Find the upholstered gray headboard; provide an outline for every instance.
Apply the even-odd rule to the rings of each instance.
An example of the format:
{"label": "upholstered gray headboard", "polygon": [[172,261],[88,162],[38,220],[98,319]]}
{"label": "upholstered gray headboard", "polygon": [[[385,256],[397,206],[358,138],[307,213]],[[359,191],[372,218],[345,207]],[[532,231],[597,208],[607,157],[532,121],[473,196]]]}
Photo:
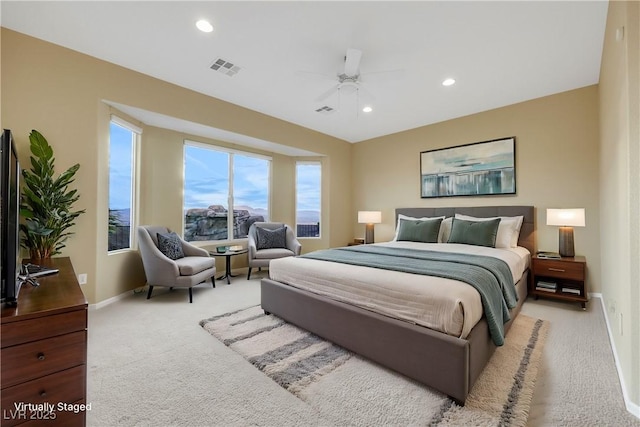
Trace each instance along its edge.
{"label": "upholstered gray headboard", "polygon": [[396,224],[397,222],[397,216],[401,214],[413,217],[429,217],[442,216],[449,217],[453,216],[457,213],[477,217],[512,216],[518,216],[522,215],[524,218],[519,237],[518,245],[526,248],[530,251],[532,255],[535,254],[536,246],[535,231],[536,231],[534,206],[483,206],[481,207],[465,207],[399,208],[396,209]]}

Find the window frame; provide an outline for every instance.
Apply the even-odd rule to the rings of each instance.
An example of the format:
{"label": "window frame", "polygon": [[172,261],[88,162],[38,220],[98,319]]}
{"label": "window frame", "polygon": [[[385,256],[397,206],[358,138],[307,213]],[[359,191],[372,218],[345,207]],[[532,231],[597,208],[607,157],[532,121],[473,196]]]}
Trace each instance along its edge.
{"label": "window frame", "polygon": [[[184,139],[183,144],[183,178],[182,221],[182,231],[184,236],[186,221],[184,200],[186,177],[186,165],[185,163],[187,146],[221,152],[228,154],[228,166],[227,211],[231,210],[233,213],[234,200],[234,156],[238,155],[260,159],[264,160],[268,162],[268,190],[267,201],[268,205],[267,210],[269,218],[271,217],[271,207],[272,181],[273,175],[272,171],[273,167],[273,157],[214,144],[197,141],[189,139]],[[227,239],[221,240],[206,240],[190,241],[190,243],[205,244],[223,244],[238,241],[245,241],[247,237],[239,237],[237,238],[233,236],[233,215],[227,215]]]}
{"label": "window frame", "polygon": [[[139,222],[139,196],[140,170],[139,163],[140,155],[141,137],[143,132],[142,128],[112,113],[109,123],[109,129],[112,123],[131,132],[132,134],[131,161],[131,198],[129,222],[129,247],[109,250],[107,245],[107,254],[109,255],[133,251],[137,251],[138,243],[135,231]],[[111,188],[110,184],[111,176],[111,169],[109,165],[108,170],[108,182],[109,180],[107,195],[109,199],[111,195]],[[111,158],[111,132],[109,132],[109,163]],[[106,204],[109,206],[110,202]]]}

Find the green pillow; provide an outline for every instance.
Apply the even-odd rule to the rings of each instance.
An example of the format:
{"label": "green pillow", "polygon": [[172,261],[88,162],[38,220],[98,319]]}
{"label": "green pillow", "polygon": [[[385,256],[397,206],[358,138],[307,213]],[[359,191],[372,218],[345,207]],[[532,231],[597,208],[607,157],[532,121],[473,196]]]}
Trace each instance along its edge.
{"label": "green pillow", "polygon": [[408,241],[428,243],[437,243],[438,236],[441,222],[442,222],[442,218],[435,218],[437,219],[419,220],[412,220],[400,219],[397,241]]}
{"label": "green pillow", "polygon": [[460,243],[480,246],[495,247],[495,243],[499,224],[501,219],[497,218],[492,220],[482,221],[470,221],[454,218],[448,243]]}

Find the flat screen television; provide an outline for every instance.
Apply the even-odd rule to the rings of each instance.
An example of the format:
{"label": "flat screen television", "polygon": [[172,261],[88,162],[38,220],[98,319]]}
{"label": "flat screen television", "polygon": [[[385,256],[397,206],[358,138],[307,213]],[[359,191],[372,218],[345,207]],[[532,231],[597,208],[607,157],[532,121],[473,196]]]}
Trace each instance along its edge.
{"label": "flat screen television", "polygon": [[1,212],[0,235],[0,244],[2,252],[0,257],[1,267],[1,303],[8,305],[15,305],[17,300],[21,282],[18,278],[21,263],[20,256],[19,231],[19,201],[20,197],[19,186],[21,172],[15,145],[10,130],[5,129],[2,134],[1,141],[1,158],[0,171],[1,187],[0,191],[1,197],[0,204]]}

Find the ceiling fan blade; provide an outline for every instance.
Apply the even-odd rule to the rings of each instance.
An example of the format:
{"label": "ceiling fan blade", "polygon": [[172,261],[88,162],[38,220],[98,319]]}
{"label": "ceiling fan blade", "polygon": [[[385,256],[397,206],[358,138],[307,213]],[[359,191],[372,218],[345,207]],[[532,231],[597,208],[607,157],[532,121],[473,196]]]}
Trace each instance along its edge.
{"label": "ceiling fan blade", "polygon": [[339,89],[340,85],[339,84],[331,87],[331,88],[320,95],[315,99],[315,102],[322,102],[332,95],[333,94]]}
{"label": "ceiling fan blade", "polygon": [[362,51],[352,48],[348,48],[345,61],[344,74],[348,76],[354,76],[358,75],[361,57],[362,55]]}
{"label": "ceiling fan blade", "polygon": [[367,80],[370,76],[375,78],[379,76],[383,76],[387,78],[399,79],[405,76],[405,69],[392,69],[390,70],[384,70],[367,72],[360,75]]}
{"label": "ceiling fan blade", "polygon": [[295,75],[304,78],[308,79],[323,80],[331,80],[335,81],[336,80],[336,76],[317,72],[309,71],[299,70],[295,72]]}

